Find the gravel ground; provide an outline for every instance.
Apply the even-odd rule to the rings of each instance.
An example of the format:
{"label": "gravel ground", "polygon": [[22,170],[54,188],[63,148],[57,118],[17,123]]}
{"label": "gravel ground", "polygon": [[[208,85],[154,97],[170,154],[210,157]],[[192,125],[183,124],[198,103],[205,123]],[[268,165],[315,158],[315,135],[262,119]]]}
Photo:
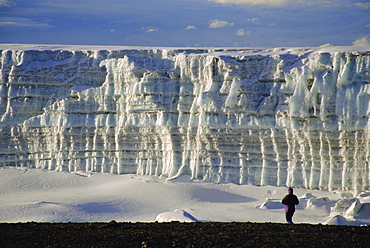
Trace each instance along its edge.
{"label": "gravel ground", "polygon": [[0,223],[0,247],[90,247],[370,247],[370,226],[361,227],[353,226],[299,224],[293,225],[273,223],[227,222],[206,222],[184,223],[177,222],[161,223],[119,223],[112,221],[108,223],[38,223],[34,222],[24,223]]}

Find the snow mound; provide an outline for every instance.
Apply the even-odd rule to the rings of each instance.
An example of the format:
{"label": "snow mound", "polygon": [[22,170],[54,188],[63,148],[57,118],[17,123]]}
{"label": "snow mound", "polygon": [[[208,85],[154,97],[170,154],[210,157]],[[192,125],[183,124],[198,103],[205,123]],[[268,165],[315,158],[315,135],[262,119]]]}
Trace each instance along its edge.
{"label": "snow mound", "polygon": [[353,223],[352,222],[347,220],[346,218],[340,215],[336,215],[330,218],[322,224],[335,225],[353,225]]}
{"label": "snow mound", "polygon": [[309,208],[317,210],[320,209],[326,209],[327,212],[330,212],[331,208],[335,205],[336,201],[335,200],[331,200],[327,197],[312,197],[308,199],[306,204],[306,208]]}
{"label": "snow mound", "polygon": [[338,201],[332,209],[332,213],[345,215],[348,216],[356,216],[361,210],[362,206],[361,202],[357,199],[353,198],[354,199],[342,199]]}
{"label": "snow mound", "polygon": [[171,212],[165,212],[160,214],[156,217],[156,221],[161,222],[169,222],[173,221],[188,222],[194,222],[198,221],[197,219],[187,212],[183,210],[177,209],[175,211]]}
{"label": "snow mound", "polygon": [[79,176],[86,177],[91,177],[94,173],[86,171],[76,171],[75,174]]}
{"label": "snow mound", "polygon": [[270,199],[268,199],[262,203],[259,207],[259,208],[264,209],[281,209],[285,206],[279,201],[274,201]]}
{"label": "snow mound", "polygon": [[300,197],[298,198],[303,199],[307,199],[315,197],[315,196],[310,193],[306,193],[304,194]]}
{"label": "snow mound", "polygon": [[358,196],[359,199],[361,199],[361,202],[370,202],[370,192],[361,192]]}

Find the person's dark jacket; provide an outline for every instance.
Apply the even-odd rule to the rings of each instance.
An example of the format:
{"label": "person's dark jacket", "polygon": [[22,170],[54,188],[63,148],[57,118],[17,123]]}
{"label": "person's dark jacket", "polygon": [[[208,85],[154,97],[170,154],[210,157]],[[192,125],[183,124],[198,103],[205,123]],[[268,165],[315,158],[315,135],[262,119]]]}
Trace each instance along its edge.
{"label": "person's dark jacket", "polygon": [[296,195],[292,194],[287,194],[282,200],[282,204],[286,205],[285,206],[284,210],[286,211],[284,212],[294,212],[295,210],[295,205],[298,205],[299,203],[299,201]]}

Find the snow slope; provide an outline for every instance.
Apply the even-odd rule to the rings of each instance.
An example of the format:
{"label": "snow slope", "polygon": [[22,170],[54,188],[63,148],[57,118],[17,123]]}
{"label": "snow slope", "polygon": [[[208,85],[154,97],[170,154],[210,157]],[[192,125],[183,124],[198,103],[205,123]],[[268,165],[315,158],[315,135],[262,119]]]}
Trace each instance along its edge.
{"label": "snow slope", "polygon": [[[192,180],[186,175],[173,180],[168,180],[154,176],[122,175],[104,173],[68,172],[60,172],[36,169],[9,167],[1,167],[0,172],[0,222],[24,222],[28,221],[51,222],[70,222],[120,221],[145,222],[179,220],[184,221],[227,221],[276,222],[285,223],[283,207],[279,202],[288,190],[284,187],[240,185],[234,184],[218,184]],[[307,190],[298,187],[295,192],[300,199],[300,203],[293,219],[296,223],[316,223],[360,225],[370,224],[370,192],[364,192],[356,197],[350,192]],[[360,207],[352,210],[348,201],[355,202],[356,198]]]}

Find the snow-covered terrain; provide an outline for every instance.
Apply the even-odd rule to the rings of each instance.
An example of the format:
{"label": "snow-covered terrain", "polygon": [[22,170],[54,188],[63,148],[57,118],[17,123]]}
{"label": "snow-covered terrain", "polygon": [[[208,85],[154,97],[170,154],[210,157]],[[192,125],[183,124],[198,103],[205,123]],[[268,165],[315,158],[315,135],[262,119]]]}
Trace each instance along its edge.
{"label": "snow-covered terrain", "polygon": [[[60,172],[36,169],[9,167],[1,167],[0,172],[0,222],[24,222],[28,221],[51,222],[89,222],[102,221],[107,222],[113,220],[119,221],[146,222],[175,220],[186,221],[233,221],[270,222],[285,223],[285,214],[280,201],[287,192],[287,187],[258,186],[229,184],[218,184],[194,180],[190,180],[190,176],[182,176],[173,180],[168,180],[154,176],[141,176],[128,174],[122,175],[105,173],[67,172]],[[298,188],[294,190],[300,201],[293,219],[295,223],[321,223],[347,225],[370,225],[370,192],[364,192],[356,197],[350,192],[309,190]]]}

